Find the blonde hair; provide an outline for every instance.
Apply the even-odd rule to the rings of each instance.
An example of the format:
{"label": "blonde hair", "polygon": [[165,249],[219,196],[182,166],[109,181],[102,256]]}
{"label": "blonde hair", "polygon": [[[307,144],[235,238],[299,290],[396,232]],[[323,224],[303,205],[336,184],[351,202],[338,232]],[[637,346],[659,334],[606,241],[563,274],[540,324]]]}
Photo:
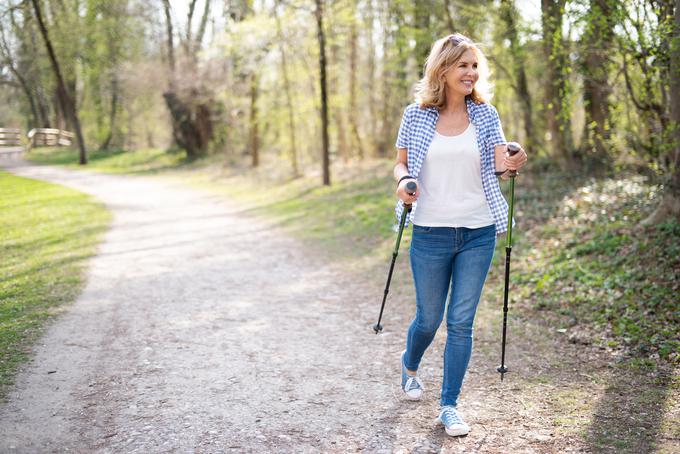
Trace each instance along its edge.
{"label": "blonde hair", "polygon": [[486,57],[477,45],[468,38],[463,35],[456,33],[437,40],[433,45],[424,67],[424,74],[421,80],[416,84],[415,93],[416,101],[421,108],[432,107],[442,110],[446,104],[446,87],[444,79],[444,74],[457,63],[467,50],[471,50],[475,55],[478,61],[478,72],[479,76],[471,94],[466,97],[478,104],[490,101],[493,96],[491,90],[493,86],[488,79],[490,73]]}

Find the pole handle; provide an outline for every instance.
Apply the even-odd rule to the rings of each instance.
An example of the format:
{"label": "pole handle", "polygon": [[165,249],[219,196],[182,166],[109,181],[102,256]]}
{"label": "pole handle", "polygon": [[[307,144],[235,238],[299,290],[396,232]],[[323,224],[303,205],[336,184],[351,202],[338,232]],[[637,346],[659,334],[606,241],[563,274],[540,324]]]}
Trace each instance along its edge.
{"label": "pole handle", "polygon": [[[405,188],[407,194],[411,195],[411,196],[415,194],[417,189],[417,184],[413,181],[408,181]],[[412,209],[411,208],[411,204],[408,204],[404,203],[404,208],[408,210]]]}
{"label": "pole handle", "polygon": [[[507,149],[510,157],[514,155],[520,151],[521,147],[518,142],[510,142],[507,145]],[[512,171],[509,171],[509,176],[511,177],[515,177],[518,173],[514,170],[510,170]]]}

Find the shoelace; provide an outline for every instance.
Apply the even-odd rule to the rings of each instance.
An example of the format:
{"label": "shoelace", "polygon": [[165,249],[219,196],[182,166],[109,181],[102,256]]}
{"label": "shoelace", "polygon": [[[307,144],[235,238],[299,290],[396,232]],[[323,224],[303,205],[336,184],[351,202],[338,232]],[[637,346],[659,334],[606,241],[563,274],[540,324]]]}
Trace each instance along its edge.
{"label": "shoelace", "polygon": [[441,420],[448,426],[460,424],[464,424],[463,423],[459,416],[454,408],[445,407],[442,411]]}
{"label": "shoelace", "polygon": [[415,389],[421,389],[421,386],[416,376],[412,376],[407,379],[407,381],[405,385],[405,390],[408,391]]}

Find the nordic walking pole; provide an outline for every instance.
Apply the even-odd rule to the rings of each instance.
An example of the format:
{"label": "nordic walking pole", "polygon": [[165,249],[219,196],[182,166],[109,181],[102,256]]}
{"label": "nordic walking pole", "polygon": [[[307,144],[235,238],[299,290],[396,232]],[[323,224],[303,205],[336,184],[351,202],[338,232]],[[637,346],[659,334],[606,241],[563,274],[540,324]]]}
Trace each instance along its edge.
{"label": "nordic walking pole", "polygon": [[[508,370],[505,364],[506,334],[507,328],[508,299],[509,293],[510,262],[512,247],[512,225],[514,206],[514,186],[516,171],[509,171],[510,183],[510,196],[506,242],[505,278],[504,289],[503,321],[502,336],[502,342],[501,365],[496,369],[501,375],[501,381],[503,381],[504,375]],[[510,156],[516,154],[520,149],[520,145],[515,142],[511,142],[506,145]]]}
{"label": "nordic walking pole", "polygon": [[[400,243],[405,224],[406,219],[412,208],[410,204],[404,204],[404,208],[401,215],[399,228],[395,246],[393,253],[386,284],[378,321],[373,327],[373,329],[377,335],[383,328],[381,324],[380,324],[382,317],[389,289],[394,267],[398,253]],[[410,195],[415,194],[417,187],[416,182],[411,181],[406,184],[406,192]]]}

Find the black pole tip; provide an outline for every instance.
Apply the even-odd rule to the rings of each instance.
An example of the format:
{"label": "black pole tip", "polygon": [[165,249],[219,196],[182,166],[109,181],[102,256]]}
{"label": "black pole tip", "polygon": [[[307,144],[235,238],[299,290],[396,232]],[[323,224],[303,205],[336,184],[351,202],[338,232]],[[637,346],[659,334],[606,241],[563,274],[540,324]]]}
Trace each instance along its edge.
{"label": "black pole tip", "polygon": [[378,324],[375,324],[373,327],[373,329],[375,332],[377,334],[382,331],[383,328],[382,325]]}
{"label": "black pole tip", "polygon": [[502,365],[498,367],[497,370],[501,375],[501,381],[503,381],[504,375],[504,374],[508,372],[508,368],[504,365]]}

